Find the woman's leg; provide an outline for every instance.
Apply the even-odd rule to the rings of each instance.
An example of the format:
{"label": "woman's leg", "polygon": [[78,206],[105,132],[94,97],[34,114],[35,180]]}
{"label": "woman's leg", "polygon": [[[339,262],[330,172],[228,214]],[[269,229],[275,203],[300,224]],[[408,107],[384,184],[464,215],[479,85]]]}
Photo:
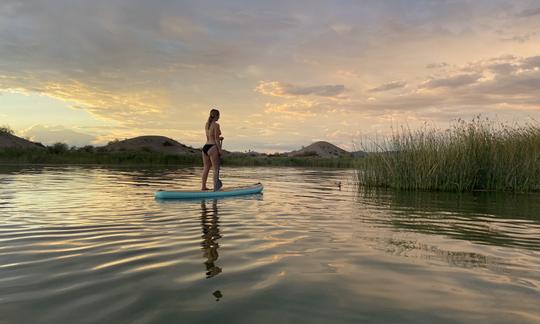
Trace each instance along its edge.
{"label": "woman's leg", "polygon": [[220,158],[219,153],[217,147],[213,146],[208,152],[213,169],[214,190],[218,189],[219,191],[218,185],[220,166]]}
{"label": "woman's leg", "polygon": [[203,152],[202,154],[203,162],[202,184],[201,190],[208,190],[208,188],[206,186],[208,176],[210,169],[212,165],[211,161],[209,156]]}

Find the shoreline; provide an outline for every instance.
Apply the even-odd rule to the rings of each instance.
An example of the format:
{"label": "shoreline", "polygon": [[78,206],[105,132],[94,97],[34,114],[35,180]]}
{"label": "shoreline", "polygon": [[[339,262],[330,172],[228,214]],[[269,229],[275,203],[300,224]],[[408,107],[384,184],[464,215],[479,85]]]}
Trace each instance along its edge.
{"label": "shoreline", "polygon": [[[159,156],[155,156],[149,160],[143,161],[138,161],[136,156],[132,159],[122,159],[122,156],[109,156],[103,159],[107,162],[100,162],[95,159],[82,159],[78,161],[71,159],[63,159],[60,157],[54,157],[50,159],[37,159],[37,161],[30,159],[0,159],[0,166],[73,166],[100,166],[125,167],[202,167],[202,160],[197,157],[186,158],[170,158]],[[317,158],[311,157],[307,158],[295,157],[252,157],[244,158],[232,157],[234,158],[223,157],[222,167],[298,167],[322,169],[322,168],[343,169],[357,169],[359,164],[359,158]]]}

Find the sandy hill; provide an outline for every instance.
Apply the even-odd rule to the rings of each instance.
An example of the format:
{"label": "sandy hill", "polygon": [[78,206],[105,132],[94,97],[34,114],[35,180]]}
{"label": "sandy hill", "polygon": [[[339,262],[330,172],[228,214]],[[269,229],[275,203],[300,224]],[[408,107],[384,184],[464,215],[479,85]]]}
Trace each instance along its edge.
{"label": "sandy hill", "polygon": [[158,152],[168,154],[188,155],[191,154],[201,154],[199,149],[192,148],[178,142],[170,138],[162,136],[140,136],[134,138],[112,142],[105,146],[104,149],[111,152],[124,151],[147,151]]}
{"label": "sandy hill", "polygon": [[350,153],[330,143],[324,141],[320,141],[312,144],[299,150],[290,152],[285,155],[296,157],[305,156],[314,156],[326,158],[333,157],[341,157],[350,156]]}
{"label": "sandy hill", "polygon": [[8,133],[0,132],[0,149],[7,148],[13,148],[36,149],[43,149],[44,147],[42,144],[33,142],[27,140]]}

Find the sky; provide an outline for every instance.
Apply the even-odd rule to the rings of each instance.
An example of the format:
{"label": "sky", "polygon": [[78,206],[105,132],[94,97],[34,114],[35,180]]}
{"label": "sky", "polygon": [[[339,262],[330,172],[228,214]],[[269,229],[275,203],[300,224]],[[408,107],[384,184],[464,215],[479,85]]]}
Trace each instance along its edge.
{"label": "sky", "polygon": [[350,151],[401,126],[416,128],[426,124],[444,128],[460,118],[467,120],[479,114],[498,122],[519,123],[540,121],[540,2],[536,0],[320,0],[274,1],[82,0],[1,0],[0,5],[0,125],[9,125],[19,135],[48,144],[60,141],[76,146],[105,144],[109,141],[143,135],[164,135],[198,148],[205,143],[204,126],[210,109],[216,107],[220,110],[225,149],[237,151],[283,152],[324,139]]}

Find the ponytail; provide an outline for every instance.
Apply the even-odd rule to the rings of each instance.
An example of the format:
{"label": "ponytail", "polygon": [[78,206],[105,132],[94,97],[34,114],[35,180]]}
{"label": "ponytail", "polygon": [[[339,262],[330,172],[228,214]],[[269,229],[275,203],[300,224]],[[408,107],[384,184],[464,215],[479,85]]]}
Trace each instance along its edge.
{"label": "ponytail", "polygon": [[211,129],[210,128],[211,123],[215,121],[219,116],[220,114],[219,110],[215,109],[212,109],[210,112],[210,113],[206,126],[207,129]]}

